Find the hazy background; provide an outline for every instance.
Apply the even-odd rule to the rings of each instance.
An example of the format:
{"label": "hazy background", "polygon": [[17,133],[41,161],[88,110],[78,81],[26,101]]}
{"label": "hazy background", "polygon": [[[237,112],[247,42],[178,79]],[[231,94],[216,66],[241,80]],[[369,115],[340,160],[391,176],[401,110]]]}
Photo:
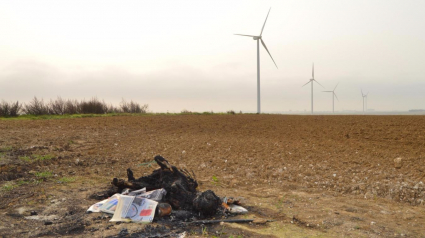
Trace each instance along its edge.
{"label": "hazy background", "polygon": [[[359,0],[343,1],[339,0],[231,1],[66,1],[40,1],[0,1],[0,99],[28,102],[35,96],[46,99],[55,98],[89,99],[93,96],[118,104],[123,98],[149,104],[150,110],[156,112],[179,112],[183,109],[194,111],[225,111],[230,109],[247,112],[256,112],[256,42],[250,38],[232,35],[236,33],[254,35],[259,34],[270,6],[272,8],[262,37],[280,69],[275,67],[265,50],[261,49],[262,112],[310,110],[310,86],[300,87],[311,78],[311,64],[315,62],[315,78],[330,91],[339,82],[336,92],[340,101],[335,101],[335,110],[362,110],[362,99],[360,89],[369,93],[368,108],[383,111],[425,108],[425,23],[424,18],[425,0]],[[325,93],[315,84],[315,111],[332,111],[331,94]]]}

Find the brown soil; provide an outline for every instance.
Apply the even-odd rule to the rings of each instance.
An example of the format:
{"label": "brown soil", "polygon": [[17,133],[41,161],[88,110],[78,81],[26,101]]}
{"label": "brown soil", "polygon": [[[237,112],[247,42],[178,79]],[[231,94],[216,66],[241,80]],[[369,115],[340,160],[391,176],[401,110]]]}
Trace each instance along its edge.
{"label": "brown soil", "polygon": [[[308,236],[331,237],[425,237],[425,162],[425,116],[298,116],[276,115],[157,115],[153,116],[130,116],[44,120],[14,120],[0,121],[0,235],[11,237],[46,236],[88,236],[95,237],[116,236],[127,229],[130,234],[143,231],[145,225],[108,223],[109,218],[102,214],[85,214],[86,209],[100,198],[114,177],[126,179],[126,168],[132,168],[136,177],[150,174],[157,166],[152,162],[155,155],[161,155],[174,165],[194,171],[200,184],[200,190],[210,189],[220,196],[242,197],[244,205],[250,213],[236,218],[263,218],[275,221],[265,224],[227,224],[189,227],[186,234],[191,236],[242,237],[304,237]],[[394,159],[399,157],[402,163],[395,164]],[[30,211],[36,211],[38,216],[30,216]]]}

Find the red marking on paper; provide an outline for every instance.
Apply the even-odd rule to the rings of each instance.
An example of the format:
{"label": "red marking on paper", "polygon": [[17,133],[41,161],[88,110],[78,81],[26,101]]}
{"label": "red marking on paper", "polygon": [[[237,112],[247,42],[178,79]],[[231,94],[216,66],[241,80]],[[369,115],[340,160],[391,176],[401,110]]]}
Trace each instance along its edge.
{"label": "red marking on paper", "polygon": [[140,216],[148,216],[152,213],[152,209],[145,209],[140,212]]}

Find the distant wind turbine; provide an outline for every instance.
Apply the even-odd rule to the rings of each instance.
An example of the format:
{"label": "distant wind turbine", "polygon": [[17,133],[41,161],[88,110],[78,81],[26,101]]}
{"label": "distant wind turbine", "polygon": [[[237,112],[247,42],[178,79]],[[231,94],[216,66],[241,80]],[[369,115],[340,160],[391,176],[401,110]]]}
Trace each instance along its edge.
{"label": "distant wind turbine", "polygon": [[[361,91],[363,99],[363,112],[365,112],[365,104],[366,106],[366,111],[367,109],[367,99],[368,93],[366,94],[365,95],[361,89]],[[366,105],[365,102],[365,97],[366,99]]]}
{"label": "distant wind turbine", "polygon": [[265,44],[262,38],[262,35],[267,19],[270,12],[271,8],[270,8],[265,21],[262,28],[260,35],[258,36],[251,35],[235,34],[236,35],[251,37],[252,37],[254,38],[252,39],[257,41],[257,112],[258,114],[261,113],[260,93],[260,49],[259,44],[260,40],[263,46],[266,50],[270,56],[276,67],[278,66],[276,64]]}
{"label": "distant wind turbine", "polygon": [[369,91],[366,95],[365,100],[366,98],[365,103],[365,108],[367,112],[368,109],[368,97]]}
{"label": "distant wind turbine", "polygon": [[333,112],[334,114],[334,98],[336,98],[339,102],[339,100],[336,94],[335,95],[335,90],[337,87],[339,83],[335,86],[334,90],[330,91],[322,91],[325,92],[331,92],[332,94],[332,98]]}
{"label": "distant wind turbine", "polygon": [[308,84],[311,83],[311,114],[313,114],[313,82],[316,82],[317,83],[324,88],[318,81],[314,79],[314,64],[313,62],[312,71],[312,79],[308,80],[310,81],[308,82],[301,87],[303,87]]}

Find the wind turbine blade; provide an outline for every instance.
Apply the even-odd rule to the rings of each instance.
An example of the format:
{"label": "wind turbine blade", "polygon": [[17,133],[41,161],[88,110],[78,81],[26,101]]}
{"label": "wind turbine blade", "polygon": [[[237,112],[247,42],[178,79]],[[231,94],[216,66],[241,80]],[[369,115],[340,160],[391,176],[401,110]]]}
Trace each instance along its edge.
{"label": "wind turbine blade", "polygon": [[272,8],[270,8],[264,23],[261,31],[260,35],[261,37],[266,23],[266,22],[271,9]]}
{"label": "wind turbine blade", "polygon": [[324,88],[324,86],[320,84],[317,80],[313,79],[313,81],[314,81]]}
{"label": "wind turbine blade", "polygon": [[309,82],[308,82],[301,87],[303,87],[311,82],[310,80]]}
{"label": "wind turbine blade", "polygon": [[361,88],[361,93],[364,98],[364,95],[362,90]]}
{"label": "wind turbine blade", "polygon": [[255,37],[257,36],[249,35],[237,34],[233,34],[235,35],[244,36],[251,37]]}
{"label": "wind turbine blade", "polygon": [[337,100],[339,101],[339,100],[336,94],[334,93],[333,93]]}
{"label": "wind turbine blade", "polygon": [[332,91],[321,91],[324,92],[334,92]]}
{"label": "wind turbine blade", "polygon": [[278,68],[274,60],[266,46],[263,40],[261,39],[260,39],[262,44],[270,56],[274,63],[277,68]]}
{"label": "wind turbine blade", "polygon": [[339,84],[339,82],[335,87],[333,91],[335,91],[335,90]]}

